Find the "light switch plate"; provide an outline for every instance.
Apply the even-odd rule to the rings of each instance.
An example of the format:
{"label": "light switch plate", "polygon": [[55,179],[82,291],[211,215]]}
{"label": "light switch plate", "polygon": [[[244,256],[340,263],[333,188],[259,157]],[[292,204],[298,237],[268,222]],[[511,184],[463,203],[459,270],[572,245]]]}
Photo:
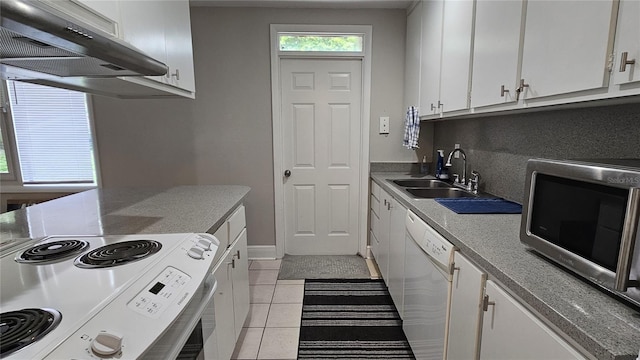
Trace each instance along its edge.
{"label": "light switch plate", "polygon": [[[454,154],[454,158],[458,159],[460,156],[459,152],[457,152]],[[454,149],[458,149],[460,148],[460,144],[455,144],[454,147]]]}
{"label": "light switch plate", "polygon": [[380,124],[379,133],[382,134],[389,134],[389,117],[380,117]]}

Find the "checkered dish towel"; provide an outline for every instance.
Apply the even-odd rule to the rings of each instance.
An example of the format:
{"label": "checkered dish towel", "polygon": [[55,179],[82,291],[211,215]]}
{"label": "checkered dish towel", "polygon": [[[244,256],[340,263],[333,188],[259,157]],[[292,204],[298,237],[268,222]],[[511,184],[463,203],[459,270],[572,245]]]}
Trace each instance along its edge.
{"label": "checkered dish towel", "polygon": [[405,121],[405,131],[404,135],[403,146],[408,149],[413,150],[418,148],[418,141],[420,126],[420,121],[417,107],[410,106],[407,111]]}

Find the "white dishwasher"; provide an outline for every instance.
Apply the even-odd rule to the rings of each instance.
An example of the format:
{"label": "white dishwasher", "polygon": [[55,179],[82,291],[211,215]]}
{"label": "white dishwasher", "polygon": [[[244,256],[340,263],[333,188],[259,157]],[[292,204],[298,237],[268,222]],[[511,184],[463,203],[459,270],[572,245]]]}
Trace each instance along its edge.
{"label": "white dishwasher", "polygon": [[446,359],[446,348],[452,278],[450,268],[453,258],[455,247],[417,216],[409,210],[406,217],[405,258],[404,309],[403,329],[417,360],[439,360]]}

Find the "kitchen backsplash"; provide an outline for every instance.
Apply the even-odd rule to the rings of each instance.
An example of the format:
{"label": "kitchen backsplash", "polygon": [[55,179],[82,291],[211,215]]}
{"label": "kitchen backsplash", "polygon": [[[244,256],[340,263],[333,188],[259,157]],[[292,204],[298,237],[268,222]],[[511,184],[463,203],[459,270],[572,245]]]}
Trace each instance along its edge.
{"label": "kitchen backsplash", "polygon": [[370,173],[385,172],[393,172],[413,174],[419,173],[420,169],[420,163],[403,162],[370,162]]}
{"label": "kitchen backsplash", "polygon": [[[640,158],[640,103],[559,110],[550,110],[521,114],[511,114],[435,122],[434,137],[434,150],[444,149],[446,157],[456,144],[460,144],[467,156],[467,171],[476,170],[481,174],[481,190],[521,203],[524,196],[524,183],[526,163],[528,159],[536,157],[559,159],[600,158]],[[462,159],[452,160],[454,166],[452,172],[461,173]]]}

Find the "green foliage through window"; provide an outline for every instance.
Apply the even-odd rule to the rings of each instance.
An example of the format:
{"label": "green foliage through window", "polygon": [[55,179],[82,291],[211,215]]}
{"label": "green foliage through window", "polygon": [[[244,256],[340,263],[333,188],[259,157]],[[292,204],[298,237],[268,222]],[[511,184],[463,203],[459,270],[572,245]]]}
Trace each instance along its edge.
{"label": "green foliage through window", "polygon": [[8,173],[8,165],[6,157],[6,153],[4,149],[4,144],[2,136],[1,129],[0,130],[0,173]]}
{"label": "green foliage through window", "polygon": [[313,35],[283,34],[279,36],[280,51],[287,51],[314,52],[361,52],[363,47],[363,39],[362,35]]}

